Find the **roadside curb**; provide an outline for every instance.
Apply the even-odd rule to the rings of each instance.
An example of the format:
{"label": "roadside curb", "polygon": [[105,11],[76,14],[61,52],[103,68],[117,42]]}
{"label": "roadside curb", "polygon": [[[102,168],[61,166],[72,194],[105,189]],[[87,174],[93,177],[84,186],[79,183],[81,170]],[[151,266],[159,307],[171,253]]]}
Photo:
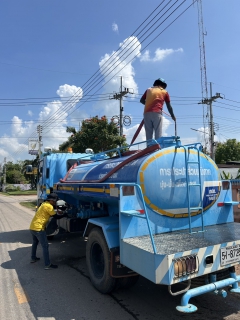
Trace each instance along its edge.
{"label": "roadside curb", "polygon": [[[0,197],[2,195],[7,201],[7,202],[12,200],[9,199],[13,199],[13,202],[10,203],[17,208],[19,211],[19,209],[24,211],[32,216],[34,216],[36,211],[35,208],[28,208],[20,204],[20,202],[27,202],[37,200],[37,195],[8,195],[0,193]],[[10,200],[7,200],[8,199]]]}
{"label": "roadside curb", "polygon": [[24,202],[22,201],[21,201],[17,203],[12,204],[19,209],[20,209],[26,212],[27,213],[32,214],[30,215],[34,216],[36,211],[33,209],[31,209],[21,205],[20,202]]}

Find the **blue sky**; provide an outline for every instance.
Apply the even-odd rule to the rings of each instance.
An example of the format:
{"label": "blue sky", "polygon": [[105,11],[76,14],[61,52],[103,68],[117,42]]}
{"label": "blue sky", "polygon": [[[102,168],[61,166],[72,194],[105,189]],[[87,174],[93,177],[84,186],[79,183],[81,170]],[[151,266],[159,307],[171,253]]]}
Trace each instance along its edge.
{"label": "blue sky", "polygon": [[[139,102],[141,95],[160,76],[166,80],[172,104],[177,121],[177,133],[183,142],[203,142],[203,106],[198,103],[202,98],[200,62],[198,15],[197,4],[191,6],[192,0],[179,0],[119,1],[101,0],[86,1],[73,0],[65,1],[59,0],[23,1],[3,0],[1,4],[0,17],[0,111],[0,162],[21,160],[35,158],[28,154],[28,138],[37,138],[37,125],[43,125],[43,146],[58,148],[58,145],[67,139],[66,126],[75,126],[78,130],[82,120],[95,115],[111,117],[119,114],[119,101],[110,98],[120,90],[120,76],[122,76],[123,87],[127,87],[135,94],[130,94],[123,100],[124,114],[131,117],[131,125],[123,129],[129,143],[143,117],[143,106]],[[209,82],[212,82],[212,94],[221,93],[222,98],[213,103],[213,115],[216,125],[215,140],[223,142],[233,138],[240,140],[239,127],[240,98],[239,93],[240,79],[239,75],[240,23],[239,17],[240,7],[240,0],[202,0],[204,28],[207,34],[204,38],[208,87],[208,96],[210,97]],[[165,114],[164,135],[171,136],[175,134],[174,122]],[[164,16],[159,15],[147,26],[148,20],[141,26],[151,13],[166,12]],[[144,140],[145,134],[143,129],[138,140]]]}

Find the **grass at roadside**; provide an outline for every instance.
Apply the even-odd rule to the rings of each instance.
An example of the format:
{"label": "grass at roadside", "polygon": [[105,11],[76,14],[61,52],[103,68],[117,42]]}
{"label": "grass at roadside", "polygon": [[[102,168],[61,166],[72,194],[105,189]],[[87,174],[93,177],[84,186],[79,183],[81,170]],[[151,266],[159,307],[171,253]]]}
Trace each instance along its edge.
{"label": "grass at roadside", "polygon": [[21,205],[28,208],[35,210],[37,205],[37,201],[27,201],[23,202],[20,202],[20,206]]}
{"label": "grass at roadside", "polygon": [[12,195],[10,196],[19,195],[37,195],[37,191],[35,190],[28,190],[26,191],[13,191],[5,192],[1,192],[2,195]]}

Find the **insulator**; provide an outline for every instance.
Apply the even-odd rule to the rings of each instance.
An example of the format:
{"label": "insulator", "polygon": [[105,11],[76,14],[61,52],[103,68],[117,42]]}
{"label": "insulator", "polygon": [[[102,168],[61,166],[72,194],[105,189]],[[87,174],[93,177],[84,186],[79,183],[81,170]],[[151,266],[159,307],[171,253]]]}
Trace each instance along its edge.
{"label": "insulator", "polygon": [[123,124],[126,126],[130,126],[131,124],[131,120],[130,116],[124,116],[123,119]]}

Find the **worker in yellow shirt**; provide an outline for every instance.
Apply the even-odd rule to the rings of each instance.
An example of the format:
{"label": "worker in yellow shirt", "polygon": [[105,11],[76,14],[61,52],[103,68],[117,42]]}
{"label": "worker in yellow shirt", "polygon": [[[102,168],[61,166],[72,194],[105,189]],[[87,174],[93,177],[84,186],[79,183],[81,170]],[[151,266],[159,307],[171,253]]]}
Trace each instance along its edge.
{"label": "worker in yellow shirt", "polygon": [[31,222],[30,227],[30,231],[32,235],[32,246],[31,259],[31,263],[37,262],[41,258],[36,257],[36,252],[39,241],[42,247],[44,260],[45,264],[45,270],[54,269],[58,268],[58,265],[51,264],[49,256],[49,252],[48,248],[49,246],[45,229],[48,222],[51,217],[58,219],[60,219],[66,215],[57,215],[54,209],[54,207],[58,198],[56,194],[52,193],[47,196],[47,200],[41,204]]}

